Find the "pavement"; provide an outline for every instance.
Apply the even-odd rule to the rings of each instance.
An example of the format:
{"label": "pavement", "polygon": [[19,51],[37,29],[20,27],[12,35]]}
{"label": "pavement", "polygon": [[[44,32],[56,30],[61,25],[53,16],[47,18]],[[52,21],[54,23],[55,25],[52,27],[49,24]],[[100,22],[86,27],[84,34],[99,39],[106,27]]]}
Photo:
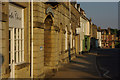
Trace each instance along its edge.
{"label": "pavement", "polygon": [[66,64],[57,71],[59,72],[56,72],[54,76],[51,78],[82,78],[82,79],[83,80],[83,78],[97,78],[101,78],[101,77],[96,65],[96,55],[98,54],[94,53],[87,53],[83,54],[77,55],[77,57],[70,62],[71,63]]}

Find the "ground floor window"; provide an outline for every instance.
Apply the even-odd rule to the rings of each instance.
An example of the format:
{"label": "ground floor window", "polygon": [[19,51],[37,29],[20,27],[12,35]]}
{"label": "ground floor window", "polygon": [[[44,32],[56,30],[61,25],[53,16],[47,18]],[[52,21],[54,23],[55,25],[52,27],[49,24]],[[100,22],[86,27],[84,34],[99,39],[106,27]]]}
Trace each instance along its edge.
{"label": "ground floor window", "polygon": [[70,48],[72,48],[72,31],[71,29],[70,40]]}
{"label": "ground floor window", "polygon": [[68,45],[67,42],[68,44],[67,39],[68,38],[67,35],[68,31],[67,33],[67,27],[64,29],[66,30],[65,37],[65,50],[67,50]]}
{"label": "ground floor window", "polygon": [[73,39],[73,49],[75,46],[75,39]]}
{"label": "ground floor window", "polygon": [[13,59],[16,64],[18,64],[22,62],[24,62],[24,29],[22,28],[9,28],[9,65],[11,63],[12,59]]}

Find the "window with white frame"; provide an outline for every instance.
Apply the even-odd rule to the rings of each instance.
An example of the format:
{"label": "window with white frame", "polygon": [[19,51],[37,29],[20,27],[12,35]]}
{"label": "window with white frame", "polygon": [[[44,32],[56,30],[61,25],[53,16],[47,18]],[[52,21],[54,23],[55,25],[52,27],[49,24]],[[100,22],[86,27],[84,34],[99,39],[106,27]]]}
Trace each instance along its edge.
{"label": "window with white frame", "polygon": [[73,39],[73,47],[75,47],[75,39]]}
{"label": "window with white frame", "polygon": [[82,32],[82,26],[83,28],[82,23],[82,22],[80,22],[80,27]]}
{"label": "window with white frame", "polygon": [[82,26],[83,24],[83,31],[84,33],[85,24],[83,22]]}
{"label": "window with white frame", "polygon": [[112,35],[112,40],[114,40],[114,35]]}
{"label": "window with white frame", "polygon": [[11,56],[10,58],[11,54],[14,54],[14,60],[16,64],[19,63],[24,62],[24,27],[23,29],[21,28],[9,28],[9,64],[11,61]]}
{"label": "window with white frame", "polygon": [[71,29],[70,40],[70,48],[72,48],[72,31]]}
{"label": "window with white frame", "polygon": [[67,50],[67,44],[68,46],[67,41],[67,27],[64,29],[66,30],[65,37],[65,50]]}
{"label": "window with white frame", "polygon": [[24,29],[16,28],[14,30],[14,44],[15,50],[14,48],[15,52],[14,50],[15,54],[15,62],[17,63],[25,61],[24,60]]}
{"label": "window with white frame", "polygon": [[24,9],[13,4],[9,4],[9,63],[10,65],[12,60],[13,60],[15,64],[23,63],[24,61]]}

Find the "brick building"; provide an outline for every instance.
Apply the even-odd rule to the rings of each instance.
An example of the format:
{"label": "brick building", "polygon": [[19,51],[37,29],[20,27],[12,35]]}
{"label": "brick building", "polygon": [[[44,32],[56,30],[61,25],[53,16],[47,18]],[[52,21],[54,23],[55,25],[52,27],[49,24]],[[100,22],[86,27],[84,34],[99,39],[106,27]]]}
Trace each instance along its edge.
{"label": "brick building", "polygon": [[115,35],[113,31],[112,33],[112,29],[108,28],[109,29],[101,29],[101,35],[102,33],[101,37],[102,43],[102,48],[115,48],[116,34]]}

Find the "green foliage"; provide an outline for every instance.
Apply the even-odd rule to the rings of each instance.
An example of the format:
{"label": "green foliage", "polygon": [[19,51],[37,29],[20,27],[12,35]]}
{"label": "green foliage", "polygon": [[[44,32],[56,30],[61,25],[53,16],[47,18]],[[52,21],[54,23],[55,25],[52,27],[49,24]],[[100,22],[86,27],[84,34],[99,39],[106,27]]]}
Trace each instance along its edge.
{"label": "green foliage", "polygon": [[117,35],[117,31],[119,30],[115,29],[111,29],[111,33]]}
{"label": "green foliage", "polygon": [[120,35],[120,30],[118,30],[117,33],[117,37],[119,37]]}
{"label": "green foliage", "polygon": [[120,48],[120,42],[116,42],[115,45],[116,48]]}

